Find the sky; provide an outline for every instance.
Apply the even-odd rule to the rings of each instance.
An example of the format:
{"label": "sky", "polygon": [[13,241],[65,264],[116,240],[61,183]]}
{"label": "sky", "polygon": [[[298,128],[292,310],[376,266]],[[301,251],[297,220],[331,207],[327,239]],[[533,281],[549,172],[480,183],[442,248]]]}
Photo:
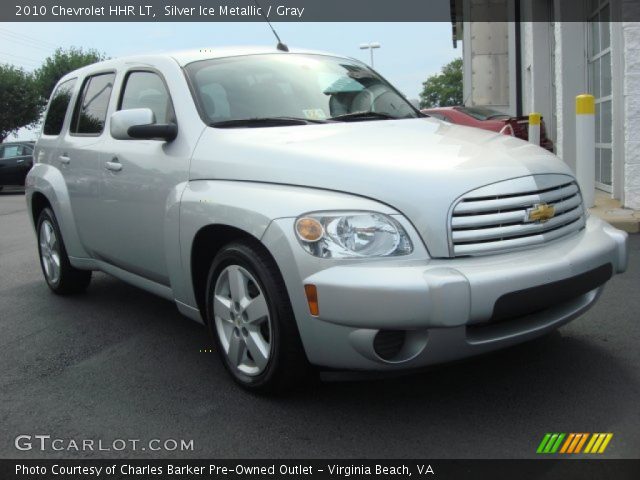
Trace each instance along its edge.
{"label": "sky", "polygon": [[[235,45],[269,45],[277,43],[266,23],[213,22],[209,23],[133,23],[88,23],[0,23],[0,62],[13,64],[32,71],[57,47],[77,46],[96,49],[110,57],[144,53],[152,53]],[[293,47],[321,50],[356,58],[369,63],[369,51],[358,48],[362,43],[379,42],[382,47],[374,52],[374,68],[411,99],[417,98],[424,80],[429,76],[439,72],[443,65],[462,55],[461,48],[453,49],[450,23],[334,23],[286,22],[273,24],[285,44]]]}

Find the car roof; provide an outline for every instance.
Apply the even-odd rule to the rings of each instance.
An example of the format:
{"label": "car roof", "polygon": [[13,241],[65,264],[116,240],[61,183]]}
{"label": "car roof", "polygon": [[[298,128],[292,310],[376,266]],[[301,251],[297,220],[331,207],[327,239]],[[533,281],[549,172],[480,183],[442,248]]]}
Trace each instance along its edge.
{"label": "car roof", "polygon": [[69,73],[60,79],[61,83],[68,79],[95,71],[112,69],[117,68],[130,63],[152,63],[157,60],[170,58],[177,62],[181,67],[193,62],[204,60],[251,55],[270,54],[278,54],[282,55],[295,54],[310,54],[330,56],[341,58],[348,58],[351,60],[360,62],[359,60],[327,52],[303,49],[290,48],[290,52],[284,52],[278,49],[274,46],[236,46],[228,47],[216,47],[152,54],[124,56],[106,60],[92,64]]}
{"label": "car roof", "polygon": [[219,58],[250,55],[269,54],[279,54],[283,55],[292,54],[309,54],[324,55],[345,58],[343,56],[322,51],[292,48],[287,52],[280,51],[274,46],[238,46],[234,47],[228,47],[206,48],[202,49],[177,52],[166,54],[173,58],[182,66],[195,61]]}

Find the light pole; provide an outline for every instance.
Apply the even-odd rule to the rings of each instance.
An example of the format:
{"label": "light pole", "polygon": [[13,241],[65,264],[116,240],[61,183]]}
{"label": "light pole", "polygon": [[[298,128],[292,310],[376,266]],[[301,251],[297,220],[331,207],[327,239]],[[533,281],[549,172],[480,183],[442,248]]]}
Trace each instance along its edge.
{"label": "light pole", "polygon": [[381,47],[380,43],[376,42],[369,42],[371,43],[360,44],[360,49],[364,50],[368,49],[370,52],[370,64],[373,69],[374,65],[374,49],[380,48]]}

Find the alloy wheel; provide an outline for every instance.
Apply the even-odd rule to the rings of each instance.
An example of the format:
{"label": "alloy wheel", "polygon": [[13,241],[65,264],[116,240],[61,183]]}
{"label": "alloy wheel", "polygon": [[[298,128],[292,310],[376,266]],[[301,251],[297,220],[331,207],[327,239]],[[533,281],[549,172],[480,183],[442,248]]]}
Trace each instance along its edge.
{"label": "alloy wheel", "polygon": [[61,269],[61,263],[60,244],[53,226],[49,219],[42,221],[39,232],[39,246],[43,268],[47,279],[53,285],[57,284],[60,279]]}
{"label": "alloy wheel", "polygon": [[267,366],[271,356],[272,344],[272,325],[267,300],[263,291],[256,279],[248,270],[238,265],[229,265],[220,272],[215,285],[213,300],[213,311],[216,329],[224,352],[231,366],[247,376],[255,376],[261,374]]}

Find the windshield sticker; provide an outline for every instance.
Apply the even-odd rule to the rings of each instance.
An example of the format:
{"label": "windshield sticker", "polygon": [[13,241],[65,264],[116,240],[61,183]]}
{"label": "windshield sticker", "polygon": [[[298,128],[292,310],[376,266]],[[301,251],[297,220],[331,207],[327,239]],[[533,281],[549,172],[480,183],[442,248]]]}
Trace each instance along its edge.
{"label": "windshield sticker", "polygon": [[317,108],[319,109],[309,109],[303,110],[303,113],[306,119],[313,120],[323,120],[327,118],[326,114],[323,109]]}

